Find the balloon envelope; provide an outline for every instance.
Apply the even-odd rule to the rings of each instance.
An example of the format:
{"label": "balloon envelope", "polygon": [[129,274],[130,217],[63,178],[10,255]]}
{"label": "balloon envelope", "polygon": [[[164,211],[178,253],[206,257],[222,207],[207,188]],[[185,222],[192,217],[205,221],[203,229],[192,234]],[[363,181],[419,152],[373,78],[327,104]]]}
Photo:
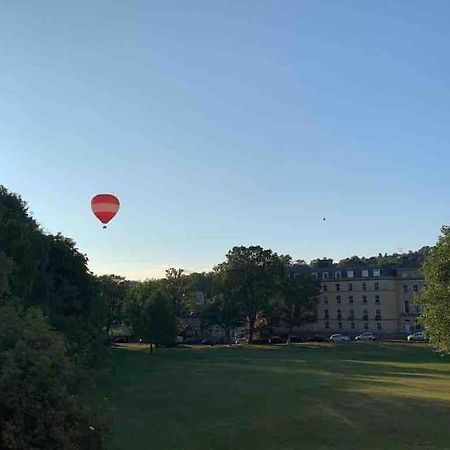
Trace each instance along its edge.
{"label": "balloon envelope", "polygon": [[98,194],[93,197],[91,201],[91,207],[93,212],[98,219],[104,224],[106,224],[115,216],[119,209],[120,205],[118,198],[111,194]]}

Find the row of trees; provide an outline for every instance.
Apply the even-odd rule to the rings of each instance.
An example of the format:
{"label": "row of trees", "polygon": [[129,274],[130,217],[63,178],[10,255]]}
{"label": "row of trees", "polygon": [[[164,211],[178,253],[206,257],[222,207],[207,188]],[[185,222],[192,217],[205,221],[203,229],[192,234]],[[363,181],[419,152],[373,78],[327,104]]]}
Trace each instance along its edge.
{"label": "row of trees", "polygon": [[[163,280],[149,280],[142,282],[128,282],[123,278],[112,275],[99,277],[102,298],[108,312],[105,329],[109,330],[113,323],[126,323],[132,327],[134,335],[150,343],[150,349],[155,344],[169,344],[174,342],[176,335],[183,333],[183,317],[200,313],[202,327],[218,326],[223,329],[227,343],[231,341],[232,328],[247,324],[250,342],[254,338],[256,330],[269,329],[272,325],[283,322],[289,330],[288,337],[289,342],[294,327],[315,319],[317,297],[319,292],[317,283],[310,278],[306,269],[302,277],[301,266],[303,262],[293,262],[291,257],[278,254],[258,246],[250,247],[234,247],[226,256],[226,261],[216,266],[212,272],[188,275],[181,269],[169,269]],[[207,306],[198,311],[195,297],[199,290],[208,298]],[[296,276],[291,276],[294,264]]]}
{"label": "row of trees", "polygon": [[[315,309],[318,287],[307,274],[311,267],[328,267],[334,262],[329,259],[314,260],[309,266],[303,261],[292,261],[291,257],[278,254],[258,246],[247,247],[234,247],[226,256],[226,260],[209,273],[186,275],[182,269],[168,269],[165,279],[142,282],[128,282],[122,278],[113,276],[101,277],[105,303],[109,305],[108,325],[113,321],[124,321],[130,324],[136,333],[150,343],[166,344],[174,341],[176,335],[183,331],[176,318],[195,311],[195,291],[202,291],[210,301],[200,314],[203,327],[218,326],[223,329],[227,342],[230,342],[233,328],[247,324],[250,340],[254,339],[255,331],[267,330],[275,324],[282,322],[288,330],[288,343],[295,327],[315,319]],[[426,247],[414,252],[365,258],[352,257],[338,264],[358,266],[367,264],[380,265],[391,264],[420,266],[426,278],[426,287],[417,299],[423,306],[424,312],[421,319],[435,348],[443,352],[450,352],[450,227],[443,227],[441,236],[434,248]],[[106,298],[111,289],[117,293]],[[120,300],[114,304],[113,298]]]}

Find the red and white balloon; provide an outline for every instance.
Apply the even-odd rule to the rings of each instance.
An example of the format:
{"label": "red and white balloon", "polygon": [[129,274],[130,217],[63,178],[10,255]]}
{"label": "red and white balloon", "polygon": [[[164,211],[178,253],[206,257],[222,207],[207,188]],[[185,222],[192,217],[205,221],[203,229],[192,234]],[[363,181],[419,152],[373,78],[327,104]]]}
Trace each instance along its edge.
{"label": "red and white balloon", "polygon": [[91,208],[95,216],[104,224],[103,228],[106,228],[106,224],[111,220],[112,220],[117,213],[120,207],[120,203],[118,198],[111,194],[98,194],[93,197],[91,201]]}

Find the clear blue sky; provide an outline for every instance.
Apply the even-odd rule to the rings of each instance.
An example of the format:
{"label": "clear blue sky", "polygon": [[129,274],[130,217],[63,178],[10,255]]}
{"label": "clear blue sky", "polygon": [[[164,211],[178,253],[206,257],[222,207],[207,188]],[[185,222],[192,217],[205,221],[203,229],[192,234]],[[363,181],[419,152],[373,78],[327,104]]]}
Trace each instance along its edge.
{"label": "clear blue sky", "polygon": [[[137,278],[160,275],[166,267],[179,266],[191,270],[210,269],[235,245],[257,244],[303,259],[365,255],[419,248],[433,243],[450,214],[450,26],[450,1],[240,1],[32,1],[2,2],[0,21],[0,183],[21,194],[45,229],[71,236],[89,257],[92,270],[97,273],[114,272]],[[116,193],[122,201],[121,211],[105,232],[90,211],[90,196],[102,192]]]}

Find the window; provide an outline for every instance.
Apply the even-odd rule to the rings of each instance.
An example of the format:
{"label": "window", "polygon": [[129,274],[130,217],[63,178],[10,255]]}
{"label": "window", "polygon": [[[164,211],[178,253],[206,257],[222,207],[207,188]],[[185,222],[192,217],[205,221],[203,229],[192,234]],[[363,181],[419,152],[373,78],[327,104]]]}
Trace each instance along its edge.
{"label": "window", "polygon": [[376,304],[380,304],[380,297],[379,295],[375,295],[375,302]]}
{"label": "window", "polygon": [[328,305],[328,297],[326,296],[324,296],[324,304],[327,305]]}
{"label": "window", "polygon": [[329,274],[328,272],[323,272],[322,275],[323,280],[324,279],[328,278]]}
{"label": "window", "polygon": [[325,319],[329,319],[329,310],[327,309],[325,309],[324,312]]}
{"label": "window", "polygon": [[354,302],[353,296],[351,294],[349,297],[349,304],[353,304]]}
{"label": "window", "polygon": [[350,326],[351,324],[351,329],[355,329],[355,324],[356,323],[352,322],[351,322]]}
{"label": "window", "polygon": [[354,276],[354,271],[352,270],[348,270],[347,273],[347,277],[349,278],[353,278]]}
{"label": "window", "polygon": [[362,302],[363,304],[367,304],[367,297],[368,296],[364,295],[362,297]]}
{"label": "window", "polygon": [[312,274],[312,278],[315,279],[319,278],[318,277],[318,273],[317,272],[313,272]]}
{"label": "window", "polygon": [[406,314],[409,314],[410,312],[410,305],[408,300],[405,300],[404,303],[404,310]]}
{"label": "window", "polygon": [[362,275],[362,277],[368,277],[369,275],[369,270],[365,269],[363,269],[361,273]]}
{"label": "window", "polygon": [[338,320],[342,320],[342,317],[341,310],[337,310]]}
{"label": "window", "polygon": [[366,322],[364,325],[364,329],[367,330],[369,329],[369,324]]}
{"label": "window", "polygon": [[375,290],[379,290],[379,282],[375,282],[374,284],[374,288]]}
{"label": "window", "polygon": [[338,322],[338,328],[341,329],[342,329],[342,322]]}
{"label": "window", "polygon": [[323,291],[326,292],[327,292],[328,288],[329,287],[325,284],[323,284],[322,287]]}
{"label": "window", "polygon": [[407,285],[403,285],[403,292],[406,293],[408,292],[408,286]]}
{"label": "window", "polygon": [[382,329],[382,324],[379,322],[377,322],[377,329],[380,330]]}
{"label": "window", "polygon": [[335,278],[341,278],[341,272],[340,271],[336,271],[335,274]]}
{"label": "window", "polygon": [[381,310],[379,309],[377,309],[376,312],[375,320],[381,320]]}
{"label": "window", "polygon": [[368,319],[368,310],[363,310],[363,315],[362,320],[363,320],[367,321]]}
{"label": "window", "polygon": [[348,286],[348,290],[350,291],[354,290],[353,289],[352,283],[349,283]]}
{"label": "window", "polygon": [[336,291],[340,291],[340,284],[338,283],[336,283]]}
{"label": "window", "polygon": [[365,291],[367,290],[367,286],[366,282],[363,282],[362,285],[362,290]]}
{"label": "window", "polygon": [[373,269],[373,276],[375,277],[377,277],[381,276],[381,270],[379,269]]}
{"label": "window", "polygon": [[341,297],[339,294],[336,298],[337,303],[340,304],[341,302]]}
{"label": "window", "polygon": [[418,292],[418,285],[413,285],[413,290],[414,292]]}
{"label": "window", "polygon": [[325,322],[325,328],[328,329],[329,329],[329,322]]}

